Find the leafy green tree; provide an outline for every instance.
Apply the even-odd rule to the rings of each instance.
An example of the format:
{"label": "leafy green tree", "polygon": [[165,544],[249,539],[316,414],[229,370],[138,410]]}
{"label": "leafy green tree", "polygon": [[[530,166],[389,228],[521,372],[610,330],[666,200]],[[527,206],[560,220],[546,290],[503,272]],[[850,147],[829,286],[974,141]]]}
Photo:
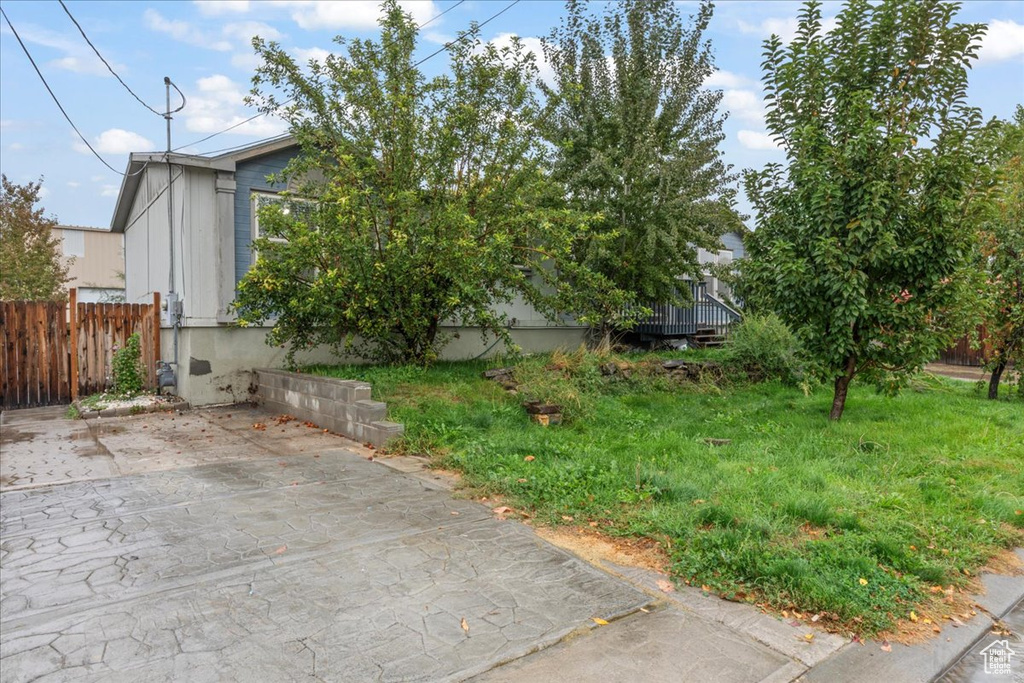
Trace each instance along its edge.
{"label": "leafy green tree", "polygon": [[1013,364],[1019,377],[1024,370],[1024,269],[1024,106],[1018,105],[1013,120],[997,126],[996,142],[993,156],[999,172],[992,214],[983,222],[980,234],[980,251],[987,276],[984,287],[985,319],[991,351],[987,366],[991,373],[988,394],[989,399],[997,398],[1001,379],[1008,366]]}
{"label": "leafy green tree", "polygon": [[0,300],[60,300],[65,297],[70,261],[63,257],[60,239],[53,229],[58,225],[56,219],[45,217],[43,207],[37,207],[42,181],[21,185],[10,182],[4,174],[0,179],[2,190],[0,194]]}
{"label": "leafy green tree", "polygon": [[[720,234],[741,225],[733,209],[732,177],[718,147],[723,138],[724,117],[717,112],[723,93],[702,87],[715,68],[710,45],[703,37],[714,7],[705,1],[689,26],[672,0],[625,0],[607,5],[603,16],[589,15],[579,0],[568,0],[566,17],[544,42],[544,53],[555,73],[554,85],[540,84],[547,98],[543,130],[556,152],[553,176],[567,187],[570,206],[600,217],[587,240],[580,242],[573,256],[589,269],[601,273],[640,304],[659,301],[689,302],[689,288],[677,289],[680,277],[703,278],[696,248],[718,251]],[[621,309],[609,308],[602,313],[605,323],[617,323]]]}
{"label": "leafy green tree", "polygon": [[[254,242],[258,260],[239,286],[237,304],[242,325],[277,317],[269,343],[290,344],[291,351],[317,344],[342,344],[372,358],[388,362],[430,363],[446,341],[440,327],[447,321],[477,327],[510,343],[507,317],[494,306],[519,296],[550,317],[562,311],[578,313],[585,322],[594,305],[618,297],[615,287],[567,258],[586,233],[586,216],[564,208],[564,192],[545,171],[544,146],[534,128],[539,109],[531,86],[537,74],[535,59],[517,40],[505,50],[481,42],[474,30],[448,47],[451,73],[427,80],[413,61],[418,29],[392,0],[383,5],[381,41],[336,39],[348,52],[300,66],[276,43],[255,39],[254,46],[263,63],[255,75],[252,102],[285,119],[302,150],[283,173],[293,191],[293,201],[272,203],[258,214],[264,236]],[[301,211],[297,196],[313,199]]]}
{"label": "leafy green tree", "polygon": [[974,153],[982,126],[980,111],[965,104],[969,65],[977,53],[984,25],[952,23],[959,5],[933,0],[915,2],[852,0],[841,9],[835,30],[824,33],[819,2],[808,2],[800,13],[798,33],[788,46],[775,36],[766,41],[763,66],[768,130],[786,151],[787,165],[771,164],[760,172],[747,171],[743,184],[758,214],[744,274],[749,288],[797,331],[821,378],[835,383],[830,419],[840,419],[851,379],[862,374],[893,390],[966,330],[972,318],[964,313],[976,284],[970,257],[976,233],[978,197],[987,194],[986,175]]}

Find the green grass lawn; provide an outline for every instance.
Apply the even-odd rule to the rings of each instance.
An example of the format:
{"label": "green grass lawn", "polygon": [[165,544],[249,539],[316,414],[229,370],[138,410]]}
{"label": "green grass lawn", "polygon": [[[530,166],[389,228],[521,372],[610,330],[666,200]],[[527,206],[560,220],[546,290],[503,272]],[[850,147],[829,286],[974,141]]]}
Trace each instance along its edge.
{"label": "green grass lawn", "polygon": [[[537,518],[557,525],[570,515],[578,525],[596,521],[606,534],[647,536],[659,540],[671,556],[674,576],[735,599],[765,602],[779,608],[821,613],[832,626],[866,636],[891,628],[913,610],[938,610],[935,587],[961,586],[998,551],[1024,542],[1024,401],[988,401],[973,384],[923,377],[899,397],[889,398],[854,384],[841,423],[826,420],[832,392],[824,388],[810,394],[774,383],[730,387],[668,387],[665,382],[583,383],[585,398],[573,423],[547,428],[531,423],[521,406],[522,398],[479,376],[493,362],[439,364],[431,369],[374,367],[319,368],[313,371],[372,382],[376,398],[389,403],[389,418],[406,424],[404,450],[432,454],[437,464],[461,470],[465,483],[530,511]],[[728,445],[709,446],[707,438],[732,440]],[[547,359],[531,359],[533,370],[542,368]]]}

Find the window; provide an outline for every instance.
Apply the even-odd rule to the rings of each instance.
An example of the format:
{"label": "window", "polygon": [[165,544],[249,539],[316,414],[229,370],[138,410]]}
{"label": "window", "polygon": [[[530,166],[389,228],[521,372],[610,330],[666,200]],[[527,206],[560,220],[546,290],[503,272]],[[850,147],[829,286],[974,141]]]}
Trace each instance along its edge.
{"label": "window", "polygon": [[85,257],[85,247],[84,232],[77,230],[62,230],[62,248],[64,256]]}
{"label": "window", "polygon": [[[286,197],[265,192],[253,192],[251,196],[251,204],[253,232],[253,239],[264,237],[273,243],[288,244],[288,239],[280,234],[275,234],[261,230],[259,213],[261,208],[274,204],[281,206],[282,213],[302,219],[309,225],[314,223],[314,213],[316,205],[313,200],[295,197]],[[310,279],[314,278],[318,272],[318,268],[312,268],[300,274]],[[252,263],[256,262],[261,256],[254,246]]]}
{"label": "window", "polygon": [[308,219],[312,217],[314,206],[313,202],[308,199],[292,197],[284,197],[280,195],[262,192],[252,192],[252,207],[253,239],[266,236],[271,242],[286,243],[287,239],[278,235],[264,235],[260,228],[259,215],[261,208],[272,204],[282,205],[282,212],[286,215],[291,214]]}

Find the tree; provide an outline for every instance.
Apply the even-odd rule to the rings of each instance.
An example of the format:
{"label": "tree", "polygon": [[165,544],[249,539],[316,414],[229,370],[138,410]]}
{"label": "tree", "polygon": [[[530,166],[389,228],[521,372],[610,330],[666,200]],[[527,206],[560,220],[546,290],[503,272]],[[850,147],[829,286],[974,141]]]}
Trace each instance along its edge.
{"label": "tree", "polygon": [[800,13],[797,35],[787,47],[775,35],[766,41],[763,66],[769,131],[786,152],[787,163],[745,173],[744,186],[758,214],[745,271],[748,286],[797,331],[820,376],[835,385],[830,419],[841,418],[851,379],[862,374],[893,390],[967,329],[971,317],[965,314],[975,282],[970,260],[977,224],[978,198],[986,195],[986,177],[974,153],[981,128],[981,112],[965,105],[968,67],[976,56],[984,25],[951,23],[959,5],[932,0],[918,2],[851,0],[841,10],[835,30],[824,33],[819,2],[808,2]]}
{"label": "tree", "polygon": [[[689,27],[671,0],[628,0],[608,5],[604,17],[588,16],[581,1],[567,1],[567,17],[544,42],[544,52],[555,73],[554,85],[539,84],[547,97],[543,131],[555,151],[554,178],[566,185],[571,207],[602,217],[574,254],[578,262],[608,278],[640,304],[663,301],[689,302],[689,288],[678,289],[679,278],[703,279],[697,247],[718,251],[720,234],[741,224],[732,207],[735,192],[728,186],[733,179],[718,150],[725,116],[717,114],[722,93],[702,87],[715,68],[710,46],[703,38],[714,8],[705,1]],[[616,322],[622,309],[608,308],[603,313],[604,323]]]}
{"label": "tree", "polygon": [[989,399],[997,399],[1000,380],[1008,366],[1014,364],[1019,376],[1024,365],[1024,106],[1018,105],[1013,120],[997,126],[993,157],[999,173],[992,213],[983,223],[980,233],[980,252],[987,275],[984,288],[985,318],[991,352],[986,368],[991,372],[988,394]]}
{"label": "tree", "polygon": [[60,239],[53,230],[58,225],[55,219],[45,217],[43,207],[37,207],[42,180],[21,185],[9,181],[6,175],[1,175],[2,190],[0,197],[0,300],[60,300],[65,297],[70,261],[62,256]]}
{"label": "tree", "polygon": [[478,328],[510,342],[507,317],[494,307],[519,295],[543,313],[578,312],[585,321],[590,303],[616,297],[616,290],[602,277],[587,273],[567,257],[586,230],[586,216],[564,208],[564,192],[545,172],[544,150],[534,125],[539,110],[531,86],[537,72],[534,58],[517,40],[503,50],[479,40],[474,29],[448,46],[451,74],[427,80],[412,59],[418,31],[410,18],[391,0],[383,5],[381,41],[336,39],[348,52],[300,66],[278,44],[254,38],[254,47],[264,63],[258,68],[251,97],[265,111],[285,118],[302,150],[283,173],[292,188],[289,201],[272,203],[258,214],[263,236],[254,243],[259,258],[239,286],[237,305],[243,325],[277,317],[268,342],[301,349],[319,343],[345,345],[375,359],[390,362],[430,363],[446,341],[439,329],[447,320]]}

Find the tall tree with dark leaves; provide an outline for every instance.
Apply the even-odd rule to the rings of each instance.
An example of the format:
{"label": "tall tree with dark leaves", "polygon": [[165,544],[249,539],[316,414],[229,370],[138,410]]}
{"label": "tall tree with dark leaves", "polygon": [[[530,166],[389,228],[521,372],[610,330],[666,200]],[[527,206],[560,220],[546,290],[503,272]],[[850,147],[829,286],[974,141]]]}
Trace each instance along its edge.
{"label": "tall tree with dark leaves", "polygon": [[[723,115],[718,112],[723,93],[705,88],[703,83],[715,70],[710,44],[703,36],[714,11],[711,3],[703,3],[689,24],[672,0],[627,0],[608,4],[602,16],[589,15],[584,2],[568,0],[566,17],[544,42],[544,52],[554,71],[554,84],[539,84],[548,99],[542,130],[555,151],[554,178],[566,186],[571,207],[599,216],[589,239],[580,243],[574,258],[607,277],[639,304],[690,300],[689,287],[679,287],[681,277],[702,278],[697,249],[719,250],[721,234],[740,225],[733,207],[730,168],[722,161]],[[619,321],[621,309],[604,310],[605,329]]]}
{"label": "tall tree with dark leaves", "polygon": [[959,4],[939,1],[852,0],[843,6],[834,29],[826,33],[818,1],[804,5],[795,38],[786,46],[777,35],[766,41],[763,66],[768,131],[786,152],[787,162],[745,174],[745,188],[757,212],[757,227],[748,243],[747,286],[797,331],[821,378],[835,385],[830,419],[841,419],[850,382],[860,374],[893,391],[967,329],[973,319],[966,309],[976,301],[977,271],[971,262],[980,206],[989,192],[991,178],[978,154],[982,126],[980,111],[966,104],[968,70],[977,53],[985,26],[954,22]]}
{"label": "tall tree with dark leaves", "polygon": [[991,372],[988,395],[991,400],[998,397],[1000,381],[1008,368],[1013,367],[1018,378],[1018,390],[1024,397],[1024,383],[1019,382],[1024,373],[1024,106],[1017,105],[1013,120],[995,123],[991,159],[998,173],[991,212],[982,223],[979,244],[982,270],[986,273],[983,292],[985,318],[991,355],[986,368]]}
{"label": "tall tree with dark leaves", "polygon": [[4,174],[0,179],[2,190],[0,197],[0,300],[62,300],[67,295],[66,286],[70,261],[62,256],[61,240],[54,231],[58,221],[44,215],[44,209],[37,205],[40,199],[41,181],[22,185],[11,182]]}
{"label": "tall tree with dark leaves", "polygon": [[499,306],[520,296],[548,317],[571,311],[586,320],[592,307],[620,298],[613,284],[569,259],[577,242],[587,238],[587,215],[565,208],[564,191],[546,172],[545,149],[536,132],[535,58],[517,41],[503,50],[480,40],[475,30],[448,45],[449,74],[427,79],[413,60],[418,28],[394,0],[383,3],[380,41],[337,39],[346,51],[302,66],[277,43],[253,40],[262,63],[254,79],[253,102],[286,120],[301,150],[283,174],[297,197],[272,203],[259,212],[261,236],[254,242],[258,260],[240,284],[237,305],[243,325],[275,319],[268,343],[288,345],[290,352],[320,343],[346,347],[379,361],[427,364],[437,358],[447,339],[443,327],[454,323],[499,337],[511,346],[509,315]]}

